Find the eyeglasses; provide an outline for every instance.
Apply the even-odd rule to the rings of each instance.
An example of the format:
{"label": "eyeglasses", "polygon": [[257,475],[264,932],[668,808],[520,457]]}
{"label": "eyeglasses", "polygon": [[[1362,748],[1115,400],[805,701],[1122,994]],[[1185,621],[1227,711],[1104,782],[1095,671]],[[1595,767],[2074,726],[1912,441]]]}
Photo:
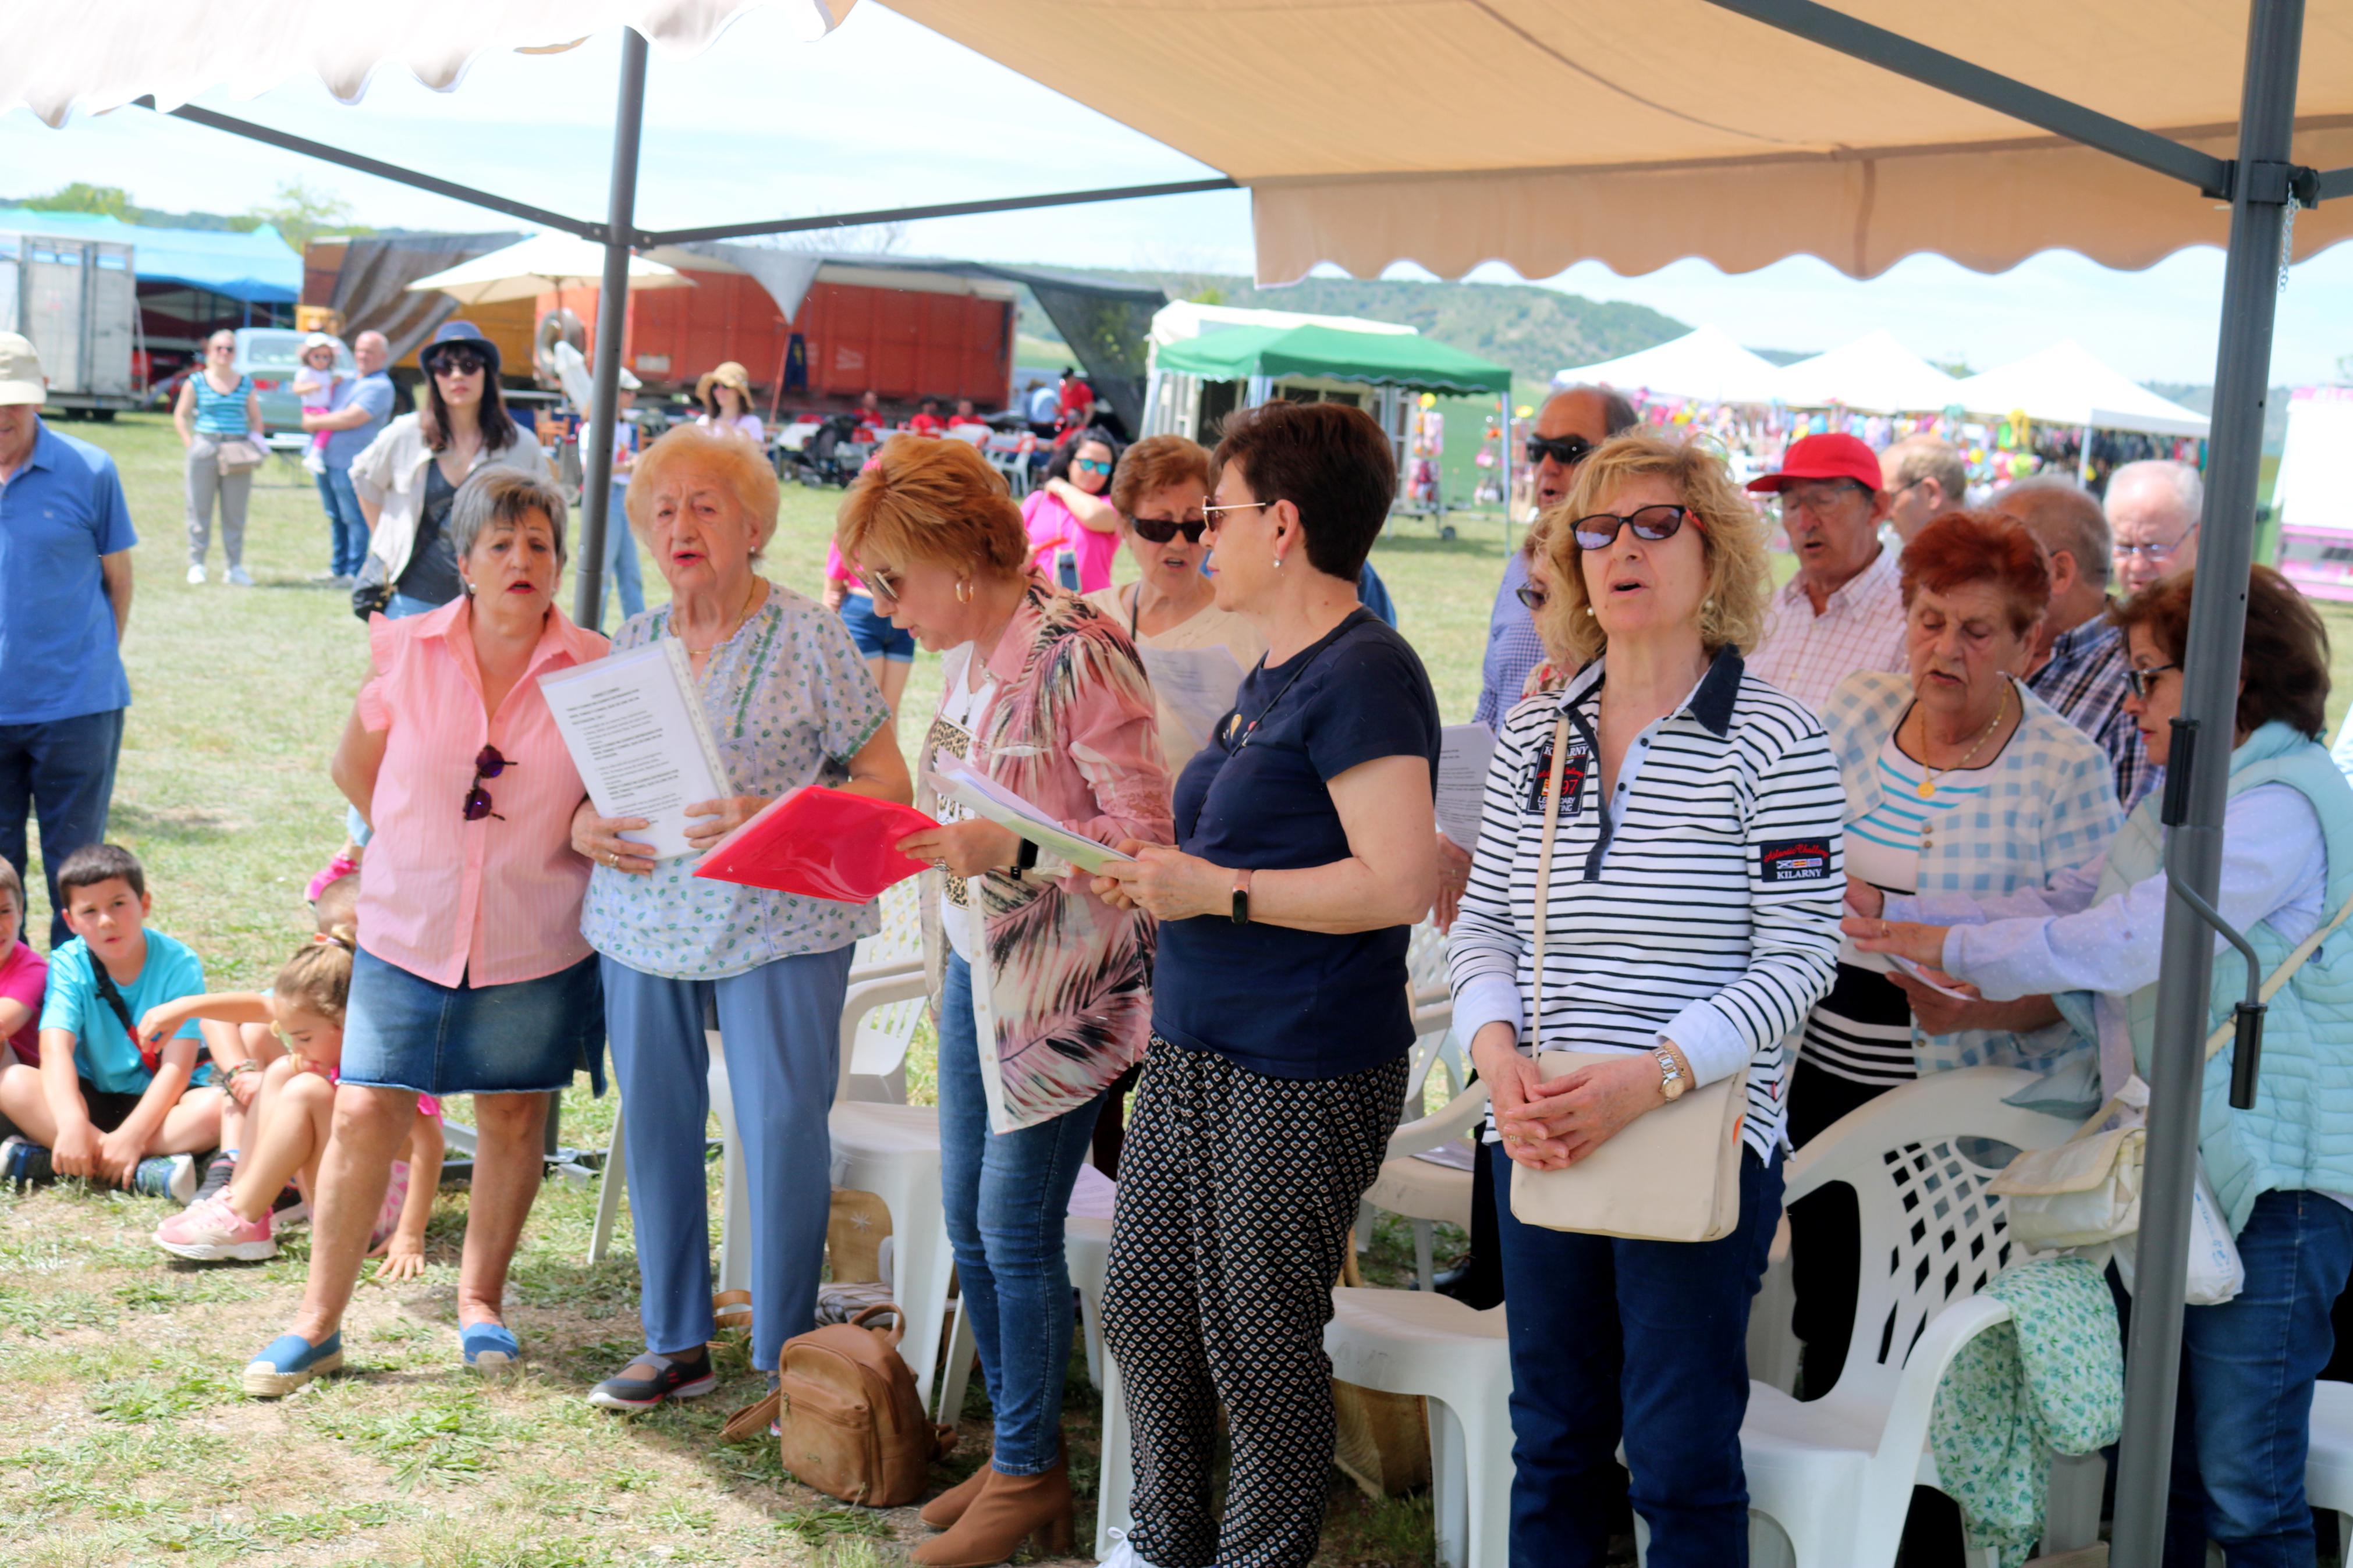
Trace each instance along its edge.
{"label": "eyeglasses", "polygon": [[2135,558],[2152,563],[2168,558],[2181,546],[2188,537],[2186,533],[2168,543],[2144,542],[2131,543],[2119,541],[2112,543],[2112,553],[2118,558]]}
{"label": "eyeglasses", "polygon": [[499,777],[509,766],[520,765],[508,761],[494,746],[486,744],[474,758],[474,777],[462,806],[464,820],[471,822],[490,817],[505,820],[502,815],[493,811],[491,797],[482,784],[483,779]]}
{"label": "eyeglasses", "polygon": [[1103,476],[1108,476],[1113,472],[1113,467],[1111,463],[1100,460],[1080,458],[1073,461],[1071,466],[1073,469],[1079,469]]}
{"label": "eyeglasses", "polygon": [[1514,595],[1521,604],[1532,613],[1541,613],[1547,607],[1549,595],[1546,590],[1528,584],[1524,584],[1514,588]]}
{"label": "eyeglasses", "polygon": [[1267,500],[1218,505],[1205,505],[1202,509],[1207,530],[1214,534],[1221,525],[1220,514],[1237,510],[1266,508],[1277,503],[1271,500]]}
{"label": "eyeglasses", "polygon": [[1575,468],[1595,450],[1595,444],[1581,437],[1575,436],[1550,438],[1532,436],[1526,440],[1525,456],[1530,466],[1540,464],[1548,457],[1565,468]]}
{"label": "eyeglasses", "polygon": [[1160,544],[1168,543],[1181,532],[1188,544],[1198,542],[1210,525],[1203,519],[1196,518],[1181,519],[1131,517],[1127,520],[1138,535],[1148,542]]}
{"label": "eyeglasses", "polygon": [[1870,493],[1858,480],[1841,479],[1824,483],[1791,485],[1779,493],[1780,507],[1785,513],[1801,511],[1820,517],[1850,495]]}
{"label": "eyeglasses", "polygon": [[1573,525],[1574,538],[1580,548],[1589,552],[1608,549],[1614,543],[1622,527],[1630,527],[1636,539],[1653,543],[1673,537],[1692,513],[1688,507],[1663,504],[1645,507],[1630,515],[1602,513],[1578,518]]}
{"label": "eyeglasses", "polygon": [[2169,663],[2152,667],[2128,668],[2124,673],[2128,688],[2136,699],[2145,701],[2150,698],[2157,685],[2157,677],[2163,673],[2179,669],[2179,665]]}
{"label": "eyeglasses", "polygon": [[487,361],[476,353],[464,351],[456,351],[435,356],[432,365],[432,372],[436,376],[473,374],[487,369]]}

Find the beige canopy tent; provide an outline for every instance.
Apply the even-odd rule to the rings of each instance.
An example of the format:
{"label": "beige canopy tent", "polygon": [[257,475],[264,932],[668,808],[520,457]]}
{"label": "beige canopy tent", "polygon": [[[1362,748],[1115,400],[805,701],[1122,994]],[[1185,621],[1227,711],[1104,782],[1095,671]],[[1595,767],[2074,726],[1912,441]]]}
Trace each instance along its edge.
{"label": "beige canopy tent", "polygon": [[[647,233],[635,225],[635,194],[649,36],[694,47],[742,7],[737,0],[425,0],[398,9],[254,0],[233,26],[164,0],[119,0],[98,30],[81,7],[21,5],[0,63],[0,110],[29,102],[57,123],[69,106],[181,100],[221,84],[249,91],[307,68],[355,94],[375,61],[405,61],[443,84],[482,47],[561,47],[598,27],[626,21],[608,215],[594,223],[181,103],[183,118],[599,240],[607,246],[580,602],[596,605],[626,263],[632,247],[1249,185],[1262,280],[1293,279],[1324,259],[1368,277],[1402,259],[1452,276],[1493,258],[1540,278],[1589,257],[1634,273],[1693,254],[1736,271],[1808,253],[1861,278],[1922,249],[1989,269],[2061,246],[2116,266],[2142,266],[2191,243],[2228,245],[2200,572],[2234,583],[2248,571],[2271,340],[2290,216],[2306,254],[2352,228],[2353,102],[2353,0],[2261,0],[2151,9],[2135,0],[2049,0],[1936,8],[1894,0],[1657,0],[1634,7],[1597,0],[894,0],[897,11],[1190,154],[1219,172],[1200,180]],[[2166,802],[2169,886],[2113,1562],[2153,1566],[2161,1555],[2203,1055],[2224,799],[2244,599],[2212,592],[2196,597]],[[2252,1104],[2255,1052],[2243,1026],[2233,1058],[2232,1102]],[[1519,105],[1510,140],[1482,119],[1423,105]],[[820,31],[839,22],[851,0],[782,0]]]}

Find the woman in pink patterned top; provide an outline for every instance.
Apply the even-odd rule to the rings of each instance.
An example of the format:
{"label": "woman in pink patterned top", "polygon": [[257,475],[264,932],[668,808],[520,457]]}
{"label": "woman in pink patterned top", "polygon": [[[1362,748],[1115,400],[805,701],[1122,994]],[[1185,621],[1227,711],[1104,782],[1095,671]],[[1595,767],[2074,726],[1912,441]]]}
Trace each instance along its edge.
{"label": "woman in pink patterned top", "polygon": [[1105,844],[1171,841],[1169,794],[1149,684],[1134,649],[1117,622],[1031,574],[1022,519],[988,464],[967,444],[900,437],[887,443],[843,500],[836,538],[884,616],[945,657],[942,702],[920,752],[928,784],[919,804],[943,822],[900,843],[901,851],[934,864],[924,879],[925,952],[937,1009],[939,1121],[946,1221],[996,1420],[992,1462],[924,1510],[925,1521],[950,1531],[913,1553],[920,1564],[999,1563],[1034,1531],[1054,1551],[1070,1546],[1071,1494],[1060,1439],[1060,1397],[1072,1326],[1062,1221],[1108,1086],[1142,1056],[1149,1033],[1153,925],[1146,916],[1114,909],[1090,889],[1088,872],[933,795],[927,780],[939,752],[962,758],[1082,837]]}

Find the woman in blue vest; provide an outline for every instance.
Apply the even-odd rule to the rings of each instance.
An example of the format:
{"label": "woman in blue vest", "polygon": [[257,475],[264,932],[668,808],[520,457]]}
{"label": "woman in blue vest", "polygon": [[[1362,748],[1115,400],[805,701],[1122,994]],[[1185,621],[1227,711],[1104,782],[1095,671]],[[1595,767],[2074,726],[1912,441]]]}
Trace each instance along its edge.
{"label": "woman in blue vest", "polygon": [[[2254,1109],[2229,1107],[2230,1049],[2208,1061],[2200,1112],[2200,1155],[2236,1237],[2247,1280],[2231,1302],[2188,1308],[2166,1564],[2202,1564],[2208,1538],[2221,1543],[2231,1567],[2313,1563],[2316,1548],[2304,1484],[2313,1384],[2332,1352],[2331,1308],[2353,1270],[2353,936],[2325,942],[2271,1001]],[[1862,950],[1899,953],[1942,969],[1995,999],[2049,993],[2077,1028],[2097,1041],[2104,1087],[2111,1093],[2150,1064],[2167,889],[2157,791],[2136,808],[2101,866],[2086,867],[2071,889],[2029,889],[2004,900],[1877,896],[1851,883],[1848,931]],[[2353,900],[2353,794],[2321,741],[2330,674],[2327,633],[2316,613],[2282,576],[2260,565],[2251,573],[2218,907],[2252,941],[2267,976]],[[2126,704],[2156,765],[2165,765],[2180,696],[2193,580],[2185,574],[2152,586],[2111,613],[2126,632],[2132,693]],[[2221,1024],[2246,990],[2242,960],[2218,942],[2207,1026]]]}

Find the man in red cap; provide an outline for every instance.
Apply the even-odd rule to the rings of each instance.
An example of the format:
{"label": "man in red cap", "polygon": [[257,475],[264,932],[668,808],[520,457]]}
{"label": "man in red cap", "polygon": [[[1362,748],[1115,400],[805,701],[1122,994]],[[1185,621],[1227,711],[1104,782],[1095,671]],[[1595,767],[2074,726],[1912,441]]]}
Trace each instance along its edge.
{"label": "man in red cap", "polygon": [[1839,682],[1858,670],[1905,672],[1904,616],[1895,551],[1883,547],[1878,531],[1891,510],[1878,458],[1865,443],[1849,434],[1820,434],[1791,443],[1780,470],[1750,481],[1750,490],[1778,492],[1783,530],[1799,563],[1798,574],[1773,596],[1760,642],[1746,662],[1747,671],[1820,711]]}

